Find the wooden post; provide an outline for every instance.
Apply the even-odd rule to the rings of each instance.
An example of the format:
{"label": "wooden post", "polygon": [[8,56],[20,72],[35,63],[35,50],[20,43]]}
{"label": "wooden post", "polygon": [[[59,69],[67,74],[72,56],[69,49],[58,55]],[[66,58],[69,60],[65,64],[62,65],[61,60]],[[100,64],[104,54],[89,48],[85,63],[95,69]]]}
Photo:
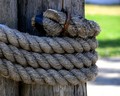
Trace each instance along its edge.
{"label": "wooden post", "polygon": [[[17,0],[0,0],[0,24],[4,24],[10,26],[8,27],[17,28]],[[18,88],[18,83],[16,83],[16,82],[12,80],[6,79],[0,76],[0,96],[19,96],[18,93],[19,95]]]}
{"label": "wooden post", "polygon": [[66,86],[62,86],[58,85],[54,86],[44,85],[45,86],[36,85],[32,85],[22,84],[21,89],[21,95],[19,96],[87,96],[87,91],[86,84],[82,83],[76,86],[70,85]]}
{"label": "wooden post", "polygon": [[12,80],[4,78],[0,76],[0,96],[19,96],[19,87],[18,89],[19,85],[18,87],[19,84],[16,82]]}
{"label": "wooden post", "polygon": [[[34,15],[38,15],[42,13],[44,11],[49,8],[52,8],[57,10],[61,10],[62,0],[19,0],[18,5],[19,12],[18,13],[18,27],[20,31],[29,32],[31,34],[39,35],[38,34],[40,33],[35,32],[31,26],[31,19]],[[42,86],[38,85],[30,85],[24,84],[22,83],[20,87],[20,96],[87,96],[87,91],[86,84],[84,83],[79,84],[81,85],[73,86],[72,85],[66,86],[58,86],[60,85],[54,86],[50,86],[46,85]],[[80,15],[84,16],[84,0],[64,0],[64,8],[67,9],[65,8],[69,9],[71,6],[72,10],[72,16],[76,15]]]}
{"label": "wooden post", "polygon": [[17,0],[0,0],[0,23],[3,24],[4,24],[12,28],[17,28]]}

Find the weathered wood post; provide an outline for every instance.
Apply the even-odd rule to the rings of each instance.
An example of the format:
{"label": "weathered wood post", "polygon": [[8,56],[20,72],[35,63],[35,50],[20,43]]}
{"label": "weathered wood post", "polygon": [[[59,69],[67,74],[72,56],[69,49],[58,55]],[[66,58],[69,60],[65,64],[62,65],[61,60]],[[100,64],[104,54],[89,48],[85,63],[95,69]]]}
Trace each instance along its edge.
{"label": "weathered wood post", "polygon": [[[99,25],[95,22],[84,18],[84,0],[25,0],[1,0],[0,3],[1,8],[0,11],[0,27],[0,96],[87,96],[86,82],[92,80],[96,77],[98,71],[95,63],[97,62],[98,56],[95,50],[98,45],[97,40],[94,38],[99,34],[100,30]],[[39,30],[34,30],[31,25],[31,18],[32,18],[32,25]],[[20,31],[29,33],[31,34],[22,33]],[[62,12],[61,9],[66,9]],[[38,35],[40,36],[33,36]],[[67,10],[67,12],[64,11]]]}
{"label": "weathered wood post", "polygon": [[[39,33],[34,32],[33,28],[31,26],[31,19],[34,15],[38,15],[44,11],[49,8],[52,8],[57,10],[61,10],[62,0],[18,0],[18,6],[19,10],[18,15],[19,18],[18,19],[19,26],[18,27],[20,31],[29,32],[31,34],[39,35],[37,34]],[[20,87],[20,96],[87,96],[87,92],[86,85],[85,83],[81,83],[80,85],[75,86],[71,85],[67,86],[61,86],[59,85],[55,86],[43,85],[45,86],[37,85],[30,85],[24,84],[22,83]],[[84,16],[84,0],[63,0],[65,1],[64,4],[65,5],[64,8],[67,8],[72,7],[72,16],[76,15],[80,15]]]}
{"label": "weathered wood post", "polygon": [[[0,23],[3,24],[8,25],[8,26],[13,28],[17,28],[17,0],[0,0]],[[19,96],[18,93],[19,95],[18,88],[18,83],[12,80],[8,79],[6,79],[0,76],[0,96]]]}

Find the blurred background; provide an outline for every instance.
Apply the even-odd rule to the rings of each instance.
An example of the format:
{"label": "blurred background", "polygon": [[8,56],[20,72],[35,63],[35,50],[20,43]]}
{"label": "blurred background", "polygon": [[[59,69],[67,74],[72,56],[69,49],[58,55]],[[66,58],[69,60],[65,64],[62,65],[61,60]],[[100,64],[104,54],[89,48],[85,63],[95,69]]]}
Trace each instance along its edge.
{"label": "blurred background", "polygon": [[99,68],[99,73],[97,78],[95,81],[91,82],[88,83],[88,96],[120,96],[120,0],[86,0],[85,12],[86,16],[84,16],[88,19],[96,21],[100,26],[102,31],[101,32],[99,36],[97,38],[99,42],[99,47],[97,50],[99,54],[99,60],[97,63],[97,64]]}

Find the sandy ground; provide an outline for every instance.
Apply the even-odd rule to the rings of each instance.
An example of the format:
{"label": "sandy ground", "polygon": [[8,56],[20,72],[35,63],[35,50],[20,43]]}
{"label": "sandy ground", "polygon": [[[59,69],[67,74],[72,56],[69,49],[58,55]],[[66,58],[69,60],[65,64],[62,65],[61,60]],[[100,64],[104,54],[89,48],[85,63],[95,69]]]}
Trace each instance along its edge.
{"label": "sandy ground", "polygon": [[99,68],[99,72],[98,76],[94,82],[89,82],[88,85],[88,96],[120,96],[120,58],[106,58],[104,59],[100,59],[97,63],[97,64]]}
{"label": "sandy ground", "polygon": [[90,14],[88,15],[92,14],[91,15],[97,14],[102,15],[111,15],[114,16],[112,15],[118,16],[119,15],[120,17],[120,6],[106,6],[94,5],[90,5],[86,4],[85,9],[85,14]]}

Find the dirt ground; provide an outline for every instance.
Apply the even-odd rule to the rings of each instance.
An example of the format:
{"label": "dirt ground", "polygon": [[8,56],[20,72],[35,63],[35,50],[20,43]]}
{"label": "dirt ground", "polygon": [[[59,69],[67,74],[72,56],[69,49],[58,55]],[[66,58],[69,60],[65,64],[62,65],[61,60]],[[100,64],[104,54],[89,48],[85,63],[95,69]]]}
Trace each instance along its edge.
{"label": "dirt ground", "polygon": [[97,64],[99,68],[99,72],[98,76],[95,81],[91,82],[88,83],[88,96],[120,96],[120,58],[103,58],[105,59],[100,59],[97,63]]}

